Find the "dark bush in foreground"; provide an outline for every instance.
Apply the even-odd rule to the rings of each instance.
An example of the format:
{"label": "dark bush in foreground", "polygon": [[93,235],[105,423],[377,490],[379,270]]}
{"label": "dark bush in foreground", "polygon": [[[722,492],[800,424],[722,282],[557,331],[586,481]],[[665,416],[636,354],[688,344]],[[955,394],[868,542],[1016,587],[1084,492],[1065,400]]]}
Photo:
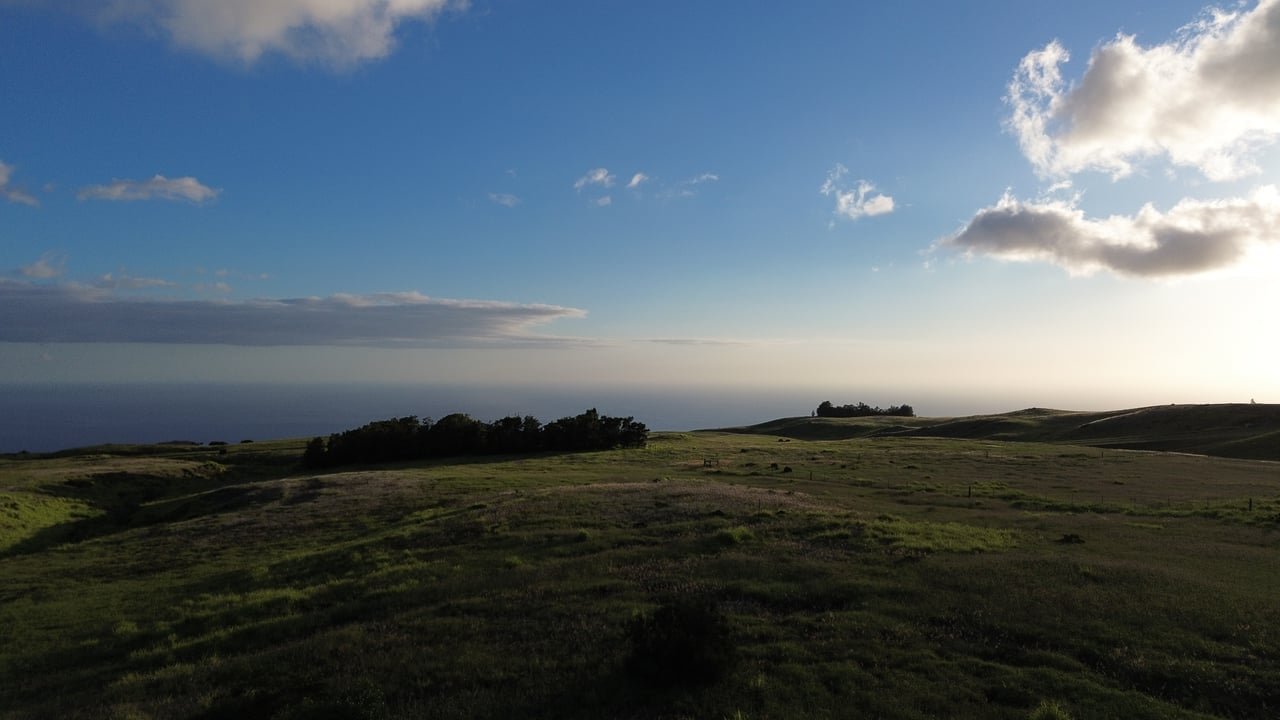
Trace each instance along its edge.
{"label": "dark bush in foreground", "polygon": [[630,654],[627,661],[628,672],[651,685],[667,688],[678,686],[701,686],[713,683],[730,672],[737,663],[737,650],[732,640],[728,620],[714,602],[706,600],[682,600],[662,605],[651,614],[639,616],[629,626]]}

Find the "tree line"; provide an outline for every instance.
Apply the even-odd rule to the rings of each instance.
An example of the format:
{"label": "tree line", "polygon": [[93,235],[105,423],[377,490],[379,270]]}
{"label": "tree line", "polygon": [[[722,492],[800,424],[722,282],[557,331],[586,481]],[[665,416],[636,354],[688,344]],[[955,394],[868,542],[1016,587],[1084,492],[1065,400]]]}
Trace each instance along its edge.
{"label": "tree line", "polygon": [[450,414],[437,421],[410,416],[372,422],[359,428],[312,439],[306,447],[302,461],[305,468],[319,468],[353,464],[367,464],[413,460],[436,457],[525,453],[543,451],[579,451],[644,447],[647,441],[648,428],[631,417],[613,417],[601,415],[593,408],[573,417],[566,417],[544,424],[532,416],[508,416],[488,424],[461,413]]}
{"label": "tree line", "polygon": [[855,417],[888,416],[915,417],[914,409],[906,404],[884,408],[873,407],[861,402],[854,404],[836,406],[829,401],[823,401],[816,409],[815,414],[819,417]]}

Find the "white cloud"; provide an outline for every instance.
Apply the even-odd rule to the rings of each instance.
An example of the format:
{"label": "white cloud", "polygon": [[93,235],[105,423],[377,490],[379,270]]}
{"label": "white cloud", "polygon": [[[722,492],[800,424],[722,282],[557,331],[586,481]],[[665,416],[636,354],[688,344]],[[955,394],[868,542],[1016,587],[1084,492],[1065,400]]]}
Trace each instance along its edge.
{"label": "white cloud", "polygon": [[834,196],[836,201],[835,213],[853,220],[866,216],[873,216],[891,213],[895,208],[894,198],[876,192],[876,187],[867,181],[859,180],[855,189],[847,189],[843,183],[843,178],[848,172],[847,168],[838,162],[829,173],[819,192],[826,196]]}
{"label": "white cloud", "polygon": [[651,178],[643,172],[636,172],[626,186],[629,189],[633,189],[637,188],[642,184],[650,180]]}
{"label": "white cloud", "polygon": [[299,61],[319,61],[341,66],[386,56],[393,49],[396,26],[409,20],[430,21],[451,8],[464,9],[466,0],[108,0],[95,12],[100,21],[137,24],[158,30],[169,37],[175,45],[214,57],[235,59],[248,64],[269,53],[279,53]]}
{"label": "white cloud", "polygon": [[562,341],[558,338],[534,334],[532,329],[558,319],[584,317],[585,310],[550,305],[431,298],[415,292],[362,295],[337,295],[324,298],[267,299],[236,301],[156,299],[121,296],[109,290],[72,284],[49,284],[0,280],[0,342],[39,342],[217,344],[241,346],[344,346],[421,348],[498,346]]}
{"label": "white cloud", "polygon": [[608,206],[612,204],[611,196],[606,195],[594,201],[595,205],[602,207]]}
{"label": "white cloud", "polygon": [[580,190],[590,185],[600,185],[606,188],[612,187],[615,183],[615,176],[609,173],[606,168],[596,168],[589,171],[574,183],[574,188]]}
{"label": "white cloud", "polygon": [[3,197],[11,202],[35,206],[39,206],[39,201],[33,196],[19,189],[13,188],[9,185],[14,169],[12,166],[0,161],[0,197]]}
{"label": "white cloud", "polygon": [[709,172],[680,181],[673,186],[662,191],[658,196],[663,199],[684,198],[694,197],[697,193],[694,189],[695,186],[709,182],[715,182],[720,179],[717,174]]}
{"label": "white cloud", "polygon": [[36,279],[49,279],[61,276],[65,271],[66,255],[51,251],[43,254],[36,262],[19,269],[19,273],[25,277]]}
{"label": "white cloud", "polygon": [[93,283],[95,288],[104,289],[135,290],[178,287],[175,283],[159,279],[134,277],[124,274],[117,276],[111,273],[106,273]]}
{"label": "white cloud", "polygon": [[489,193],[488,197],[492,203],[505,206],[509,208],[514,207],[522,202],[521,198],[509,193]]}
{"label": "white cloud", "polygon": [[203,185],[194,176],[170,179],[157,175],[151,179],[145,181],[123,180],[117,179],[107,185],[97,185],[81,189],[77,196],[80,200],[95,199],[115,201],[126,201],[159,199],[168,200],[186,200],[199,204],[216,197],[222,191]]}
{"label": "white cloud", "polygon": [[210,293],[223,294],[228,294],[232,292],[233,288],[230,284],[224,281],[220,281],[213,283],[203,283],[194,285],[193,288],[197,292],[206,294]]}
{"label": "white cloud", "polygon": [[1259,172],[1253,157],[1259,148],[1277,141],[1280,129],[1280,0],[1260,0],[1253,9],[1234,12],[1213,11],[1186,27],[1170,42],[1144,48],[1132,35],[1121,35],[1095,49],[1079,82],[1069,85],[1062,77],[1061,66],[1069,60],[1069,52],[1057,41],[1024,57],[1008,88],[1007,99],[1013,110],[1007,126],[1016,134],[1025,155],[1041,176],[1060,177],[1088,170],[1106,172],[1117,178],[1132,174],[1135,162],[1165,156],[1174,166],[1194,168],[1211,180],[1227,180]]}
{"label": "white cloud", "polygon": [[987,255],[1007,260],[1051,262],[1075,273],[1088,273],[1103,269],[1130,276],[1153,277],[1186,275],[1229,267],[1241,261],[1255,247],[1280,243],[1280,191],[1269,184],[1254,191],[1249,197],[1212,201],[1182,200],[1164,214],[1148,203],[1132,217],[1118,216],[1091,220],[1071,201],[1020,202],[1007,193],[997,204],[979,211],[963,230],[937,244],[941,247],[957,249],[971,255]]}

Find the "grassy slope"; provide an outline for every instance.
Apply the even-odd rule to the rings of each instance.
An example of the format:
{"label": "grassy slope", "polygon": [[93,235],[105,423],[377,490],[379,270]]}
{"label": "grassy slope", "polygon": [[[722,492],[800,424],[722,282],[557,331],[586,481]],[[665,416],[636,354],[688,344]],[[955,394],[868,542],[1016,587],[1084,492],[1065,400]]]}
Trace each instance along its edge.
{"label": "grassy slope", "polygon": [[936,437],[1034,442],[1060,442],[1102,447],[1186,452],[1236,458],[1280,460],[1280,405],[1223,404],[1219,405],[1175,405],[1106,412],[1078,412],[1042,409],[1030,409],[1003,414],[957,418],[786,418],[728,431],[778,435],[805,440],[880,437]]}
{"label": "grassy slope", "polygon": [[[15,502],[0,531],[0,717],[138,718],[305,717],[745,717],[1026,718],[1042,701],[1058,701],[1075,717],[1152,718],[1257,717],[1274,713],[1280,692],[1280,568],[1276,564],[1280,469],[1272,463],[1155,453],[1098,452],[1061,445],[922,438],[792,442],[768,435],[658,434],[645,450],[490,459],[297,476],[285,472],[302,443],[233,446],[224,455],[208,449],[174,448],[0,461],[0,501]],[[627,629],[633,617],[677,597],[711,597],[727,615],[741,662],[710,687],[653,688],[627,672]],[[43,502],[66,505],[58,517],[25,509]]]}

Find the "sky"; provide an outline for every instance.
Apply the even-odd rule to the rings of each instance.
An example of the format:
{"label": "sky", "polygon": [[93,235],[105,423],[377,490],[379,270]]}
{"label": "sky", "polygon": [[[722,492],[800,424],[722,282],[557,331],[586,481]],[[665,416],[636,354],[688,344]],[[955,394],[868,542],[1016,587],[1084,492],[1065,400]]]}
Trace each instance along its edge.
{"label": "sky", "polygon": [[841,402],[911,403],[926,415],[1037,406],[1094,409],[1176,402],[1280,402],[1280,332],[1280,0],[1236,3],[1024,0],[764,3],[483,0],[0,0],[0,383],[359,382],[786,390]]}

